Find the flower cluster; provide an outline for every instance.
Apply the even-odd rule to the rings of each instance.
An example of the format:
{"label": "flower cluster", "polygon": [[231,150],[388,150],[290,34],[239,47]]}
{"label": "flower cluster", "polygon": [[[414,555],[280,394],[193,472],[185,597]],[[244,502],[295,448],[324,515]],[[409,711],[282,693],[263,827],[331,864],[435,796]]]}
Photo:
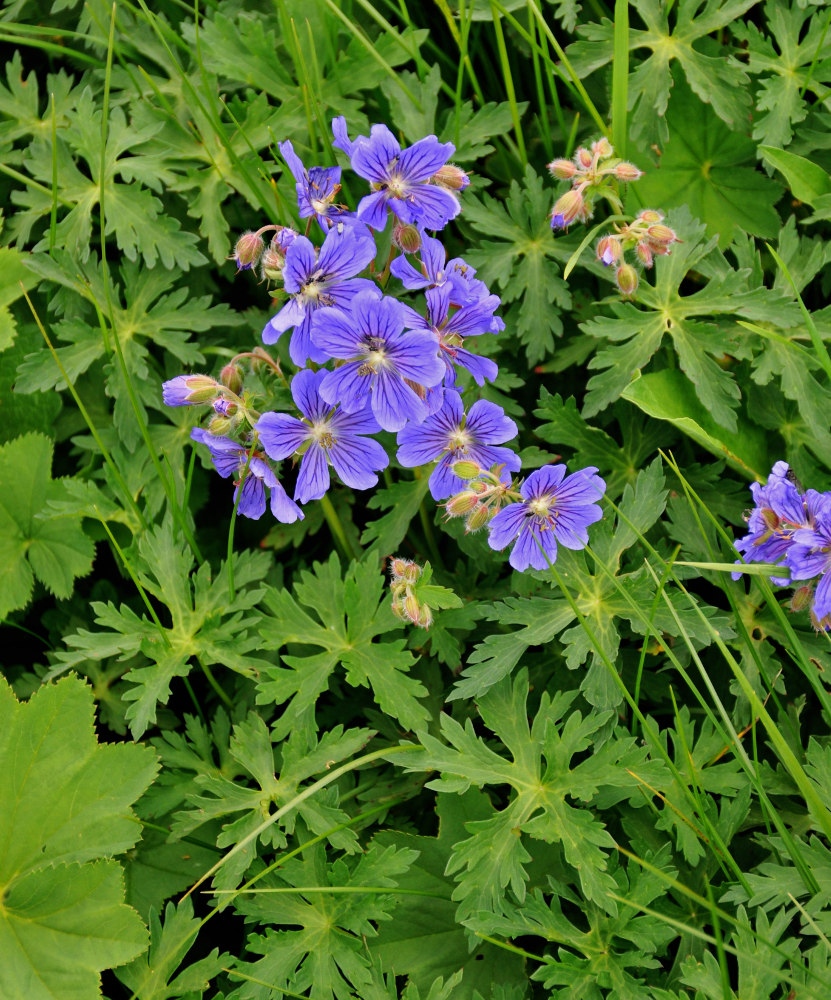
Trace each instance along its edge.
{"label": "flower cluster", "polygon": [[[590,148],[580,147],[572,160],[558,159],[547,165],[554,178],[571,181],[571,188],[555,202],[551,217],[552,229],[565,229],[574,222],[584,222],[591,218],[595,198],[604,197],[618,214],[623,211],[616,183],[636,181],[644,174],[633,164],[614,158],[613,147],[603,138],[591,144]],[[625,259],[627,251],[633,251],[635,261],[642,267],[651,268],[655,256],[670,254],[671,245],[679,241],[676,233],[663,223],[664,215],[659,210],[647,209],[642,211],[631,221],[622,225],[613,224],[614,232],[600,238],[596,246],[596,258],[607,267],[614,267],[615,282],[623,298],[633,298],[639,283],[637,268]]]}
{"label": "flower cluster", "polygon": [[400,558],[392,558],[389,563],[391,576],[390,583],[392,594],[392,611],[400,619],[428,629],[433,619],[432,608],[418,600],[417,585],[423,574],[423,568],[414,562]]}
{"label": "flower cluster", "polygon": [[584,222],[591,218],[595,199],[600,196],[608,201],[617,212],[621,211],[622,207],[616,188],[612,182],[617,181],[629,182],[638,180],[642,175],[642,171],[632,164],[614,157],[614,151],[607,139],[601,138],[591,144],[590,148],[579,147],[572,160],[556,159],[547,165],[550,173],[558,180],[571,180],[571,188],[555,202],[551,217],[551,228],[564,230],[574,222]]}
{"label": "flower cluster", "polygon": [[[792,601],[792,610],[800,610],[811,604],[811,618],[817,630],[831,628],[831,507],[831,493],[802,488],[785,461],[775,463],[766,484],[753,483],[750,488],[756,506],[745,514],[749,532],[734,543],[744,563],[761,562],[781,565],[788,575],[770,577],[776,585],[787,585],[795,581],[807,581],[797,588]],[[734,572],[733,576],[736,580],[742,574]]]}
{"label": "flower cluster", "polygon": [[[305,233],[272,222],[240,238],[233,256],[239,270],[258,269],[282,303],[261,332],[264,345],[274,345],[289,333],[288,353],[297,371],[289,378],[264,347],[235,356],[217,380],[207,375],[179,375],[164,384],[163,401],[170,406],[203,405],[213,411],[207,429],[194,429],[193,439],[207,446],[218,473],[235,481],[237,510],[246,517],[260,518],[268,503],[278,520],[289,522],[304,517],[300,506],[324,498],[333,475],[353,491],[373,488],[391,459],[375,436],[387,431],[397,435],[396,461],[405,468],[433,465],[428,484],[434,500],[445,500],[449,515],[465,515],[469,532],[488,526],[493,550],[516,542],[510,561],[516,569],[542,568],[556,558],[557,543],[574,548],[587,542],[586,527],[601,516],[597,503],[606,487],[592,468],[566,478],[564,465],[537,470],[523,483],[514,484],[521,458],[506,445],[517,436],[517,426],[497,404],[481,398],[465,406],[462,393],[469,381],[481,387],[498,376],[496,363],[476,349],[484,336],[499,334],[506,326],[497,313],[500,301],[461,257],[450,259],[437,233],[459,213],[468,175],[450,162],[455,147],[430,135],[404,149],[385,125],[373,125],[368,136],[350,138],[344,118],[332,121],[335,144],[370,189],[353,210],[339,202],[341,167],[306,167],[288,140],[278,147],[295,184],[299,217],[306,220]],[[428,626],[433,615],[416,591],[427,586],[427,571],[398,559],[393,584],[395,612],[417,625]],[[612,150],[597,142],[578,165],[583,191],[602,189],[607,174],[632,177],[632,165],[608,161]],[[275,409],[269,382],[279,378],[291,389],[292,412]],[[379,268],[376,232],[391,233],[389,257]],[[287,459],[296,471],[292,500],[280,482]],[[260,377],[248,380],[245,361]]]}

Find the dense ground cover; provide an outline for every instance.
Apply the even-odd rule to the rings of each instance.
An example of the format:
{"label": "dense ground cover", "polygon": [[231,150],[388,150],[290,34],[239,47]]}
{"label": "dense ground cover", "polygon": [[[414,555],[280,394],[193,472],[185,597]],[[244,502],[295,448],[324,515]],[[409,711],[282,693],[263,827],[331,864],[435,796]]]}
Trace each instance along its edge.
{"label": "dense ground cover", "polygon": [[0,614],[0,998],[11,1000],[222,998],[694,1000],[824,998],[831,996],[830,621],[831,461],[827,219],[831,218],[831,7],[794,0],[443,2],[317,0],[133,3],[11,0],[0,14],[6,77],[0,87]]}

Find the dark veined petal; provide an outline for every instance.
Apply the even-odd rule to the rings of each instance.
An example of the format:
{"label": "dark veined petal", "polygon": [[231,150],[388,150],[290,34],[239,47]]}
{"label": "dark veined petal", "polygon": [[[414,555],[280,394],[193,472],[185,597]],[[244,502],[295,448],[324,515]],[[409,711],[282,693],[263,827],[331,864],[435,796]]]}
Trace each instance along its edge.
{"label": "dark veined petal", "polygon": [[320,391],[322,398],[332,405],[338,404],[348,413],[353,413],[364,409],[368,404],[373,384],[374,376],[359,373],[365,367],[362,361],[355,361],[346,364],[332,372],[327,373],[320,386]]}
{"label": "dark veined petal", "polygon": [[485,444],[501,444],[515,437],[518,432],[515,422],[507,416],[502,408],[496,404],[486,400],[480,400],[471,405],[464,428],[474,437],[476,441]]}
{"label": "dark veined petal", "polygon": [[351,488],[364,490],[372,487],[379,481],[375,471],[388,467],[389,459],[382,446],[374,439],[345,436],[337,439],[335,443],[328,451],[329,460],[343,483]]}
{"label": "dark veined petal", "polygon": [[550,563],[555,563],[557,556],[557,543],[553,534],[550,530],[542,530],[533,519],[529,519],[525,526],[519,535],[509,558],[510,566],[519,571],[524,571],[530,567],[537,570],[544,570],[548,568]]}
{"label": "dark veined petal", "polygon": [[401,147],[393,134],[385,124],[372,125],[369,138],[363,142],[354,144],[350,157],[352,168],[358,175],[371,182],[383,183],[388,179],[390,170],[401,151]]}
{"label": "dark veined petal", "polygon": [[282,523],[293,523],[304,518],[304,514],[294,501],[290,499],[282,485],[275,480],[275,484],[271,487],[270,506],[272,513],[276,519]]}
{"label": "dark veined petal", "polygon": [[304,236],[297,236],[290,245],[287,250],[282,274],[285,290],[291,294],[298,294],[309,280],[317,268],[315,250],[310,240]]}
{"label": "dark veined petal", "polygon": [[397,170],[412,182],[425,182],[437,172],[452,156],[455,151],[455,146],[451,143],[440,143],[435,135],[429,135],[403,150],[398,159]]}
{"label": "dark veined petal", "polygon": [[321,370],[316,372],[309,369],[304,369],[295,375],[291,383],[291,393],[295,404],[305,417],[314,423],[324,418],[332,408],[320,396],[319,389],[326,372]]}
{"label": "dark veined petal", "polygon": [[306,310],[302,303],[296,298],[291,298],[265,326],[262,333],[262,339],[265,344],[274,344],[285,331],[303,322],[306,315]]}
{"label": "dark veined petal", "polygon": [[409,189],[410,201],[415,218],[419,225],[427,229],[438,230],[442,228],[461,211],[461,206],[458,198],[448,190],[430,184],[420,184]]}
{"label": "dark veined petal", "polygon": [[332,307],[323,307],[315,310],[312,318],[311,335],[314,344],[332,358],[349,359],[355,357],[358,352],[361,341],[361,331],[356,328],[353,319],[340,309]]}
{"label": "dark veined petal", "polygon": [[282,142],[278,143],[278,148],[292,175],[296,182],[301,183],[305,182],[307,175],[306,170],[302,162],[295,152],[291,141],[286,140]]}
{"label": "dark veined petal", "polygon": [[371,397],[372,410],[382,428],[389,431],[400,431],[409,420],[419,422],[425,418],[427,411],[425,404],[397,375],[387,371],[381,371],[376,378]]}
{"label": "dark veined petal", "polygon": [[524,500],[530,500],[555,491],[565,477],[566,469],[565,464],[546,465],[531,473],[520,488],[520,492]]}
{"label": "dark veined petal", "polygon": [[358,206],[357,213],[358,220],[376,230],[383,230],[386,225],[389,196],[387,190],[379,190],[362,198]]}
{"label": "dark veined petal", "polygon": [[330,356],[313,341],[311,335],[313,311],[307,311],[306,315],[300,324],[296,326],[292,334],[289,347],[289,354],[294,364],[301,368],[309,360],[321,365],[329,360]]}
{"label": "dark veined petal", "polygon": [[[265,511],[266,505],[265,487],[262,481],[250,469],[241,485],[236,488],[234,494],[234,501],[237,505],[237,513],[252,519],[259,519]],[[237,504],[237,494],[239,494],[239,499]]]}
{"label": "dark veined petal", "polygon": [[366,268],[375,255],[376,251],[374,240],[353,227],[347,226],[340,231],[337,226],[330,229],[321,248],[317,263],[317,267],[326,281],[351,278]]}
{"label": "dark veined petal", "polygon": [[271,459],[278,461],[286,458],[296,452],[312,433],[308,426],[296,418],[284,413],[266,412],[259,419],[256,426],[260,442],[263,448]]}
{"label": "dark veined petal", "polygon": [[302,458],[296,484],[294,496],[295,500],[304,503],[321,498],[329,488],[330,479],[325,452],[318,442],[312,442]]}

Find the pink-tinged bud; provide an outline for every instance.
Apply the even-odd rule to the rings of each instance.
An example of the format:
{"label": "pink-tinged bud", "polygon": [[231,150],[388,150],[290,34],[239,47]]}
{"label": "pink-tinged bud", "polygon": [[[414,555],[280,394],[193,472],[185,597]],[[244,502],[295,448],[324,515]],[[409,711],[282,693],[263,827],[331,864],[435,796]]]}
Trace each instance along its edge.
{"label": "pink-tinged bud", "polygon": [[636,218],[639,220],[648,224],[658,223],[662,221],[664,217],[663,213],[657,210],[645,209],[640,212]]}
{"label": "pink-tinged bud", "polygon": [[452,191],[461,191],[468,187],[470,182],[469,176],[465,171],[453,164],[448,163],[442,166],[430,179],[429,183],[431,183]]}
{"label": "pink-tinged bud", "polygon": [[473,533],[479,530],[486,525],[490,517],[490,508],[485,504],[479,503],[468,515],[465,522],[465,529],[466,533]]}
{"label": "pink-tinged bud", "polygon": [[238,270],[244,270],[249,269],[258,262],[264,250],[265,245],[261,235],[249,231],[239,238],[236,244],[232,258],[236,261]]}
{"label": "pink-tinged bud", "polygon": [[643,176],[643,172],[634,165],[627,162],[620,162],[615,167],[614,171],[616,179],[626,182],[631,182],[639,180]]}
{"label": "pink-tinged bud", "polygon": [[597,155],[599,159],[606,159],[613,155],[614,149],[607,139],[604,137],[591,144],[591,152]]}
{"label": "pink-tinged bud", "polygon": [[413,583],[417,581],[422,574],[422,567],[413,562],[407,562],[403,575],[403,579],[408,583]]}
{"label": "pink-tinged bud", "polygon": [[599,240],[596,250],[597,258],[606,266],[616,265],[620,259],[622,254],[622,246],[620,240],[614,236],[605,236]]}
{"label": "pink-tinged bud", "polygon": [[649,226],[647,233],[647,237],[652,244],[667,246],[675,242],[679,242],[676,233],[669,227],[662,224],[654,224]]}
{"label": "pink-tinged bud", "polygon": [[551,227],[555,229],[563,229],[568,227],[581,213],[584,207],[583,196],[573,188],[561,196],[554,205],[551,218]]}
{"label": "pink-tinged bud", "polygon": [[419,627],[426,629],[430,627],[433,621],[433,610],[427,605],[422,606],[420,615],[416,623]]}
{"label": "pink-tinged bud", "polygon": [[653,265],[653,253],[648,244],[642,242],[637,245],[636,250],[636,255],[645,268],[651,268]]}
{"label": "pink-tinged bud", "polygon": [[218,397],[213,400],[212,405],[215,412],[221,416],[228,417],[233,417],[237,412],[239,408],[237,403],[226,399],[222,397]]}
{"label": "pink-tinged bud", "polygon": [[618,287],[622,295],[626,298],[632,297],[638,286],[638,275],[635,269],[629,264],[624,264],[616,270],[615,279]]}
{"label": "pink-tinged bud", "polygon": [[414,594],[408,593],[403,602],[403,610],[408,620],[414,624],[418,624],[422,610]]}
{"label": "pink-tinged bud", "polygon": [[390,558],[390,570],[393,576],[400,578],[404,576],[405,570],[409,562],[399,557]]}
{"label": "pink-tinged bud", "polygon": [[479,502],[477,493],[471,490],[461,492],[450,498],[444,506],[449,517],[457,517],[467,515]]}
{"label": "pink-tinged bud", "polygon": [[392,239],[394,244],[405,253],[409,254],[417,252],[421,248],[422,242],[421,234],[416,225],[397,223],[393,229]]}
{"label": "pink-tinged bud", "polygon": [[240,365],[232,362],[227,365],[221,370],[219,380],[225,387],[235,394],[239,394],[243,385],[243,371]]}
{"label": "pink-tinged bud", "polygon": [[478,463],[470,460],[463,460],[455,463],[452,467],[452,472],[459,478],[466,481],[472,480],[479,476],[482,470]]}
{"label": "pink-tinged bud", "polygon": [[579,147],[574,156],[574,161],[577,166],[584,169],[591,167],[593,159],[592,153],[584,147]]}
{"label": "pink-tinged bud", "polygon": [[546,166],[549,171],[556,179],[571,179],[577,172],[577,167],[574,162],[564,159],[555,159]]}
{"label": "pink-tinged bud", "polygon": [[407,621],[408,619],[404,611],[403,604],[397,600],[393,600],[391,607],[392,611],[397,617],[403,621]]}
{"label": "pink-tinged bud", "polygon": [[790,606],[791,612],[799,612],[805,610],[811,602],[813,595],[813,585],[803,585],[794,591],[791,599]]}

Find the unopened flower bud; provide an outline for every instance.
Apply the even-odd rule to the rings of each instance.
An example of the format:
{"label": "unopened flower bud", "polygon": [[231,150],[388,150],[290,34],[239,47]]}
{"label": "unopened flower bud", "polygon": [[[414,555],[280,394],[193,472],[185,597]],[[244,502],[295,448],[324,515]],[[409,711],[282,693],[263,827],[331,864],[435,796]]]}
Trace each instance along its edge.
{"label": "unopened flower bud", "polygon": [[636,246],[636,255],[645,268],[651,268],[653,265],[653,253],[648,244],[641,242]]}
{"label": "unopened flower bud", "polygon": [[442,166],[430,179],[429,183],[435,184],[446,189],[453,191],[462,191],[469,185],[470,181],[468,174],[465,171],[453,164],[447,163]]}
{"label": "unopened flower bud", "polygon": [[649,224],[658,223],[662,221],[664,217],[663,213],[656,210],[644,209],[638,215],[636,219]]}
{"label": "unopened flower bud", "polygon": [[422,609],[419,605],[418,601],[414,594],[408,593],[403,602],[403,610],[407,619],[414,624],[418,624]]}
{"label": "unopened flower bud", "polygon": [[459,478],[466,481],[472,480],[479,476],[482,470],[478,463],[470,460],[464,460],[455,462],[452,468],[452,472]]}
{"label": "unopened flower bud", "polygon": [[668,246],[673,243],[678,241],[677,234],[669,227],[662,224],[654,224],[649,226],[647,233],[647,237],[651,243]]}
{"label": "unopened flower bud", "polygon": [[579,147],[575,153],[574,160],[577,166],[586,169],[591,167],[593,158],[591,152],[587,149],[583,147]]}
{"label": "unopened flower bud", "polygon": [[623,264],[617,270],[615,274],[615,281],[622,295],[627,298],[633,296],[638,286],[639,279],[636,271],[630,264]]}
{"label": "unopened flower bud", "polygon": [[599,159],[606,159],[613,155],[613,148],[609,141],[604,137],[591,144],[591,152],[597,155]]}
{"label": "unopened flower bud", "polygon": [[631,182],[639,180],[643,176],[643,172],[634,165],[628,162],[621,162],[616,165],[614,171],[615,177],[619,180],[626,182]]}
{"label": "unopened flower bud", "polygon": [[598,259],[606,266],[615,265],[621,257],[622,253],[622,246],[620,240],[614,236],[605,236],[599,240],[596,250]]}
{"label": "unopened flower bud", "polygon": [[235,260],[239,271],[249,269],[258,262],[263,252],[265,244],[261,236],[253,232],[248,232],[239,238],[235,246],[234,253],[231,259]]}
{"label": "unopened flower bud", "polygon": [[805,610],[810,604],[813,594],[813,587],[810,585],[803,585],[794,591],[790,604],[790,608],[792,612],[799,612]]}
{"label": "unopened flower bud", "polygon": [[394,244],[405,253],[416,253],[421,247],[422,241],[420,232],[417,226],[410,224],[397,223],[393,229],[392,239]]}
{"label": "unopened flower bud", "polygon": [[415,623],[420,627],[427,629],[429,628],[433,621],[433,610],[427,605],[421,606],[421,612],[418,619]]}
{"label": "unopened flower bud", "polygon": [[238,404],[222,397],[218,397],[213,400],[212,406],[215,412],[221,416],[227,417],[231,417],[238,411]]}
{"label": "unopened flower bud", "polygon": [[577,165],[572,161],[564,159],[555,159],[546,166],[549,171],[556,179],[571,179],[577,172]]}
{"label": "unopened flower bud", "polygon": [[490,514],[490,508],[485,504],[479,503],[468,515],[465,522],[465,529],[466,533],[472,533],[478,531],[488,522]]}
{"label": "unopened flower bud", "polygon": [[193,375],[181,375],[163,383],[162,390],[163,401],[166,406],[177,406],[210,403],[216,397],[219,387],[215,379],[206,375],[195,374]]}
{"label": "unopened flower bud", "polygon": [[239,394],[242,388],[243,382],[243,371],[240,365],[232,362],[223,367],[220,373],[219,380],[225,387],[235,394]]}
{"label": "unopened flower bud", "polygon": [[212,418],[208,426],[209,433],[221,436],[227,434],[233,425],[233,421],[227,417],[218,415]]}
{"label": "unopened flower bud", "polygon": [[563,229],[568,227],[582,212],[584,204],[582,195],[578,191],[571,189],[561,196],[554,205],[551,218],[551,228],[556,229]]}
{"label": "unopened flower bud", "polygon": [[403,577],[408,563],[408,561],[398,557],[390,558],[390,571],[394,577]]}
{"label": "unopened flower bud", "polygon": [[477,493],[472,490],[468,490],[459,493],[449,499],[445,505],[445,508],[449,517],[456,517],[463,516],[470,512],[479,502]]}
{"label": "unopened flower bud", "polygon": [[404,611],[403,604],[397,600],[393,600],[391,607],[394,614],[400,619],[404,621],[408,620],[406,615]]}

